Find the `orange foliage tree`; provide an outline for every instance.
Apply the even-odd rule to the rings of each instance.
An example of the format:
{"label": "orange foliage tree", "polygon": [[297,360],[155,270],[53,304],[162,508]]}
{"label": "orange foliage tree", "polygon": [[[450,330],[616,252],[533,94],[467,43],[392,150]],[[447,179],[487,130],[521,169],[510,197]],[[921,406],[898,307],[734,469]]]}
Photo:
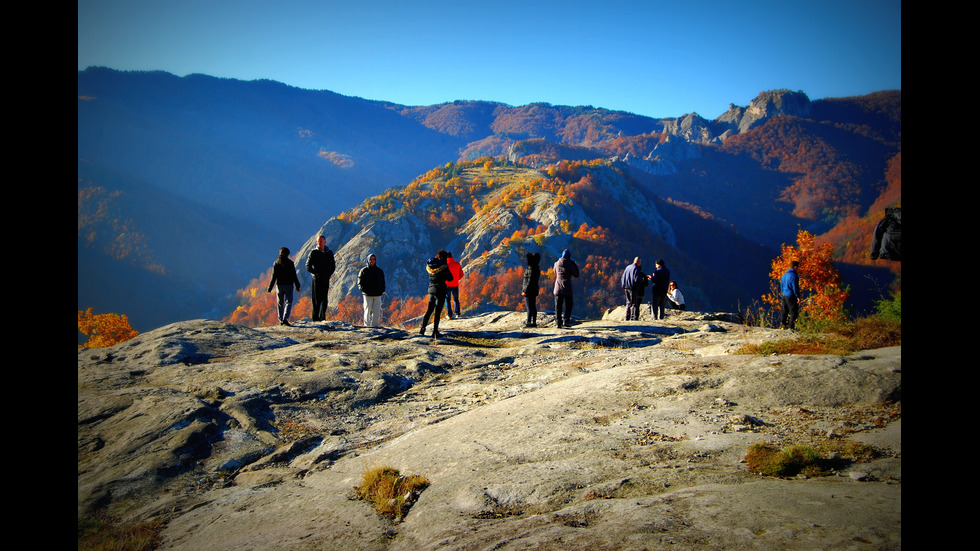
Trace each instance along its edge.
{"label": "orange foliage tree", "polygon": [[770,275],[770,293],[763,297],[763,302],[775,310],[781,307],[780,279],[794,260],[800,262],[797,270],[801,295],[800,300],[800,322],[805,328],[815,323],[842,321],[846,318],[844,304],[850,295],[832,261],[833,246],[828,243],[817,245],[813,234],[804,230],[798,230],[796,246],[782,244],[781,255],[772,261]]}
{"label": "orange foliage tree", "polygon": [[101,314],[93,314],[93,307],[84,311],[78,310],[78,331],[90,338],[82,346],[89,348],[106,347],[128,340],[138,335],[138,332],[131,327],[127,315],[118,315],[113,313]]}

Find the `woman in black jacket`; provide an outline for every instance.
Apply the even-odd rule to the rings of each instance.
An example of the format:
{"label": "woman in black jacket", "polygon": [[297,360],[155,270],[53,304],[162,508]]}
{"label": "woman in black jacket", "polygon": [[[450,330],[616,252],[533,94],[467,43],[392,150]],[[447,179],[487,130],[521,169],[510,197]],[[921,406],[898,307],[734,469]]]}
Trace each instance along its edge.
{"label": "woman in black jacket", "polygon": [[452,274],[447,264],[448,252],[440,250],[437,255],[426,262],[426,268],[429,279],[428,293],[429,299],[427,310],[423,318],[420,330],[420,335],[424,335],[425,329],[431,316],[434,312],[435,316],[433,320],[433,338],[439,338],[438,326],[447,293],[447,282],[453,280]]}
{"label": "woman in black jacket", "polygon": [[289,326],[288,320],[293,302],[293,286],[295,286],[296,292],[300,293],[300,283],[296,274],[295,265],[289,257],[290,252],[288,248],[282,246],[278,257],[273,266],[273,274],[267,292],[271,292],[275,285],[277,292],[277,314],[280,325]]}
{"label": "woman in black jacket", "polygon": [[539,292],[540,264],[540,253],[527,253],[526,257],[528,266],[524,270],[522,286],[522,296],[524,296],[527,313],[525,327],[537,327],[536,322],[537,309],[536,306],[536,299]]}

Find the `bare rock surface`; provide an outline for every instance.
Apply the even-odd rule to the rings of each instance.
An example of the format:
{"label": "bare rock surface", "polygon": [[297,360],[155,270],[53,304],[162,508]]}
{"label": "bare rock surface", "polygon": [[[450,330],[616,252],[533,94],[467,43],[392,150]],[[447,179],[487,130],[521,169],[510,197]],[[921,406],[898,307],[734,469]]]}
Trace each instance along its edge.
{"label": "bare rock surface", "polygon": [[[673,311],[666,320],[623,322],[620,308],[600,319],[557,330],[550,312],[539,313],[540,328],[523,328],[523,313],[499,312],[441,322],[439,340],[406,329],[357,327],[337,322],[295,321],[292,327],[251,328],[201,319],[168,325],[110,348],[78,351],[78,515],[102,509],[127,519],[164,518],[164,549],[686,549],[897,549],[901,547],[901,347],[864,351],[850,356],[732,355],[744,343],[795,337],[792,333],[738,325],[724,315]],[[751,443],[804,444],[830,439],[867,443],[879,452],[872,461],[843,463],[829,476],[777,479],[750,474],[743,460]],[[383,465],[430,480],[403,520],[383,517],[352,494],[367,469]]]}

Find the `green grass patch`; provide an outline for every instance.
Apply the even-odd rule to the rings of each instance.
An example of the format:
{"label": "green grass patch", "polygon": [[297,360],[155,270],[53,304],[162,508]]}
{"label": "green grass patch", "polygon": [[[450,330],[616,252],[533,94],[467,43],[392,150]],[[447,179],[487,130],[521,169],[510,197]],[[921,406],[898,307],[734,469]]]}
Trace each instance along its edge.
{"label": "green grass patch", "polygon": [[781,449],[766,443],[756,443],[750,446],[745,458],[750,472],[773,477],[787,478],[803,475],[809,477],[826,476],[852,462],[866,462],[881,456],[880,452],[872,446],[845,440],[828,440],[809,445],[792,445]]}

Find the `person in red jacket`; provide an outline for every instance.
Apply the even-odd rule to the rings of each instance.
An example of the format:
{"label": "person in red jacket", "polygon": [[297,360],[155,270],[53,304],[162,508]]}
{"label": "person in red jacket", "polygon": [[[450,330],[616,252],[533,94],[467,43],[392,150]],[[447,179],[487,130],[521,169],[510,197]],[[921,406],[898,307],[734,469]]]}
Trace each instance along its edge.
{"label": "person in red jacket", "polygon": [[[447,252],[447,258],[446,262],[453,277],[453,280],[447,283],[447,292],[446,311],[449,318],[460,317],[461,308],[459,298],[459,282],[464,276],[463,270],[459,262],[454,259],[451,252]],[[452,306],[455,301],[455,308]]]}

